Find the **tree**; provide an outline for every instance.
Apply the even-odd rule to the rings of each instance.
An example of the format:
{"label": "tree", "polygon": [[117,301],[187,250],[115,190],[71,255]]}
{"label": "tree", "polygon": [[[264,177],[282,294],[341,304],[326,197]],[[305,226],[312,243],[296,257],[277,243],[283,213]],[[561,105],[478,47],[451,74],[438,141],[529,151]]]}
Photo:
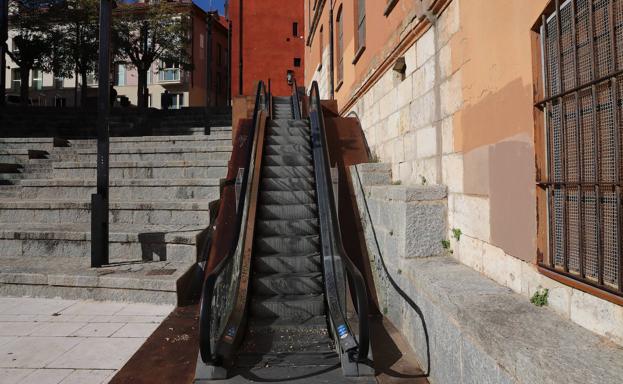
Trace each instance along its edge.
{"label": "tree", "polygon": [[186,5],[179,4],[162,1],[155,3],[122,4],[116,10],[113,17],[113,43],[117,57],[116,62],[128,64],[136,69],[138,73],[138,88],[137,93],[138,107],[144,109],[147,105],[148,96],[147,81],[147,72],[155,61],[177,63],[182,70],[192,70],[189,51],[190,35],[190,23]]}
{"label": "tree", "polygon": [[43,7],[39,4],[30,5],[30,3],[19,1],[12,1],[9,7],[10,11],[10,29],[12,33],[13,46],[7,52],[8,56],[19,66],[20,74],[20,97],[22,105],[27,105],[29,97],[29,89],[30,71],[34,69],[49,70],[52,64],[52,35],[49,30],[48,15],[48,10],[51,6]]}
{"label": "tree", "polygon": [[54,17],[57,21],[51,29],[55,37],[54,41],[52,66],[55,75],[65,77],[71,77],[75,74],[79,74],[81,81],[81,105],[86,106],[87,90],[87,77],[89,73],[95,73],[98,60],[99,26],[98,18],[99,14],[99,0],[65,0],[63,7],[58,7]]}

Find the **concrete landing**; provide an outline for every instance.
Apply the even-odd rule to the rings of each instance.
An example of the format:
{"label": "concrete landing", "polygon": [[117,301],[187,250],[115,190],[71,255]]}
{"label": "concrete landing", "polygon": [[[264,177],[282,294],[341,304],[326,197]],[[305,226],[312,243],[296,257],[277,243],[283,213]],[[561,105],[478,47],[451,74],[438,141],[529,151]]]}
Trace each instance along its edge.
{"label": "concrete landing", "polygon": [[164,261],[144,262],[138,261],[112,264],[98,269],[90,268],[88,258],[34,257],[2,259],[0,267],[0,295],[8,296],[62,297],[68,299],[114,300],[114,301],[168,304],[174,305],[178,303],[178,287],[186,284],[194,268],[194,263]]}

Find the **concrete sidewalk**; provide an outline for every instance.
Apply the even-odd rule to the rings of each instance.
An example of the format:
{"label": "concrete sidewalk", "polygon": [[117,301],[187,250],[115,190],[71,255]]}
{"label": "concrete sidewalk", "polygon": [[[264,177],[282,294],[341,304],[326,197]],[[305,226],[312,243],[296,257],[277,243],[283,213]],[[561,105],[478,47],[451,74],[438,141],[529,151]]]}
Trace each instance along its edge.
{"label": "concrete sidewalk", "polygon": [[173,309],[170,305],[162,305],[30,298],[5,298],[0,298],[0,384],[18,384],[35,383],[39,384],[100,383],[107,383],[143,343]]}

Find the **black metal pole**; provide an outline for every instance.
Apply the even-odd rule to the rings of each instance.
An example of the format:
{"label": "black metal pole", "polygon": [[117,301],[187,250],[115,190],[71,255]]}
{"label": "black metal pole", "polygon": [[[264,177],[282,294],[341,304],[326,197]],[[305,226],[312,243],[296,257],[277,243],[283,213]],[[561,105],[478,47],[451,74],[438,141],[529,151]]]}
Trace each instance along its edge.
{"label": "black metal pole", "polygon": [[6,51],[8,48],[7,44],[8,36],[8,0],[0,0],[0,106],[4,106],[6,101]]}
{"label": "black metal pole", "polygon": [[99,40],[98,91],[97,111],[98,115],[97,124],[97,193],[92,196],[91,237],[91,267],[99,267],[109,263],[109,218],[108,214],[109,182],[109,133],[108,124],[110,109],[110,49],[112,0],[100,0],[100,10],[99,21],[100,25]]}
{"label": "black metal pole", "polygon": [[232,22],[230,19],[228,22],[228,38],[227,71],[227,105],[230,106],[232,105],[232,89],[231,91],[232,84],[231,82],[232,76]]}
{"label": "black metal pole", "polygon": [[209,12],[207,19],[207,37],[206,50],[207,56],[206,91],[206,107],[212,106],[212,90],[215,90],[214,94],[215,100],[218,100],[217,94],[218,90],[213,86],[213,78],[212,74],[213,68],[213,54],[212,47],[213,43],[212,28],[212,24],[214,16],[213,12]]}

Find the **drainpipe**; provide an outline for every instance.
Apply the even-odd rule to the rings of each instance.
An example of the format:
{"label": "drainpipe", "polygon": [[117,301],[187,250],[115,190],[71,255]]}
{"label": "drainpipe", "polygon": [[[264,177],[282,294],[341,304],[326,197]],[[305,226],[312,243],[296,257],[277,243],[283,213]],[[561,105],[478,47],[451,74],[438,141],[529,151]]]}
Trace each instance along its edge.
{"label": "drainpipe", "polygon": [[239,91],[239,95],[243,95],[243,0],[239,0]]}
{"label": "drainpipe", "polygon": [[231,99],[232,99],[231,95],[231,91],[232,61],[232,21],[228,19],[228,29],[227,33],[228,37],[227,72],[227,100],[228,106],[232,105]]}
{"label": "drainpipe", "polygon": [[329,46],[330,50],[330,55],[329,75],[330,79],[329,83],[330,93],[330,99],[334,100],[335,95],[334,84],[334,19],[333,15],[334,9],[334,0],[330,0],[329,23],[329,28],[330,42]]}
{"label": "drainpipe", "polygon": [[212,33],[212,24],[213,14],[208,12],[207,34],[206,41],[206,46],[205,44],[207,58],[206,59],[207,72],[206,81],[206,106],[209,107],[211,106],[211,97],[212,93],[211,89],[213,85],[212,72],[212,46],[213,42]]}

